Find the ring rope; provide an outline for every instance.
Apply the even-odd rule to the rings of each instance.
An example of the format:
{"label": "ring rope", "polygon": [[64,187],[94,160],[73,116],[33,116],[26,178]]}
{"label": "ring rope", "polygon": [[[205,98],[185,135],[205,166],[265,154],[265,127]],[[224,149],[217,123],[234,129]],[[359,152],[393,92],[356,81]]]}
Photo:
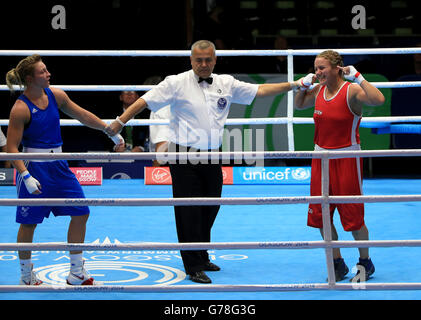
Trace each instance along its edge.
{"label": "ring rope", "polygon": [[[66,91],[121,91],[125,90],[134,91],[147,91],[152,89],[156,85],[55,85],[54,87],[60,88]],[[369,82],[374,86],[378,88],[398,88],[417,87],[421,87],[421,81],[398,81],[394,82]],[[0,91],[7,91],[10,89],[5,85],[0,85]],[[13,87],[15,91],[21,90],[20,86],[14,85]]]}
{"label": "ring rope", "polygon": [[[395,116],[391,117],[362,117],[360,127],[369,127],[375,124],[379,127],[382,122],[386,126],[390,123],[416,123],[421,122],[421,116]],[[276,124],[287,124],[291,121],[286,117],[275,117],[273,118],[235,118],[227,119],[225,125],[241,125],[248,124],[253,125]],[[169,125],[169,120],[161,119],[131,119],[125,125],[132,126],[166,125]],[[295,117],[291,122],[295,124],[314,124],[313,118],[309,117]],[[60,119],[60,126],[84,126],[79,121],[72,119]],[[8,126],[9,120],[7,119],[0,119],[0,126]],[[109,124],[116,119],[104,119],[103,121]]]}
{"label": "ring rope", "polygon": [[204,206],[227,205],[270,205],[293,204],[302,204],[306,203],[315,204],[319,204],[326,200],[329,203],[365,203],[388,202],[416,202],[421,201],[421,195],[413,194],[415,195],[390,195],[368,196],[329,196],[327,200],[320,196],[294,197],[246,197],[224,198],[135,198],[131,199],[123,198],[61,198],[25,199],[0,199],[0,206],[76,206],[170,206]]}
{"label": "ring rope", "polygon": [[335,284],[321,283],[299,284],[285,284],[269,285],[265,284],[247,285],[174,285],[170,286],[166,285],[131,285],[125,286],[109,285],[87,286],[53,285],[30,286],[12,285],[6,285],[0,286],[0,292],[4,293],[9,292],[52,292],[56,293],[65,292],[118,292],[133,293],[137,292],[148,293],[177,292],[276,292],[293,291],[322,290],[417,290],[421,290],[421,283],[367,283],[357,283],[347,284],[343,283]]}
{"label": "ring rope", "polygon": [[[34,54],[39,54],[43,56],[113,56],[111,57],[122,56],[136,57],[138,56],[151,57],[162,56],[167,57],[171,56],[176,57],[186,57],[191,55],[191,50],[0,50],[0,56],[26,56]],[[290,49],[286,50],[216,50],[216,55],[221,56],[277,56],[282,55],[286,56],[290,55],[307,56],[316,55],[325,50],[326,49]],[[371,54],[412,54],[421,53],[421,48],[417,47],[409,47],[407,48],[382,48],[350,49],[332,49],[340,54],[350,55]]]}
{"label": "ring rope", "polygon": [[170,243],[152,242],[130,243],[125,244],[121,243],[98,244],[86,243],[66,243],[60,242],[38,243],[0,243],[0,250],[5,251],[25,250],[38,251],[81,251],[117,251],[132,250],[136,251],[141,250],[231,250],[266,249],[309,249],[332,248],[361,248],[378,247],[382,248],[399,247],[421,247],[421,240],[367,240],[365,241],[290,241],[272,242],[268,241],[264,242],[233,242],[217,243],[213,242],[199,243]]}
{"label": "ring rope", "polygon": [[229,160],[241,158],[246,159],[257,159],[304,158],[309,159],[313,158],[332,159],[356,157],[384,157],[421,156],[421,149],[395,149],[393,150],[371,150],[349,151],[300,151],[296,152],[284,151],[262,151],[210,152],[206,151],[194,152],[171,152],[121,153],[102,152],[66,153],[67,152],[59,153],[5,153],[0,152],[0,160],[86,160],[90,159],[127,160],[150,160],[157,159],[169,161],[172,160],[209,160]]}
{"label": "ring rope", "polygon": [[[146,293],[157,292],[258,292],[320,290],[355,290],[359,289],[370,290],[421,290],[421,283],[365,283],[339,284],[333,281],[328,283],[293,284],[261,285],[175,285],[171,286],[157,285],[123,286],[109,285],[81,286],[55,285],[30,286],[10,285],[0,285],[0,292],[82,292],[142,292]],[[36,249],[41,250],[78,250],[97,251],[109,250],[180,249],[190,250],[205,249],[290,249],[338,248],[343,247],[349,248],[361,247],[421,247],[421,240],[386,240],[372,241],[320,241],[298,242],[254,242],[232,243],[167,243],[113,244],[84,244],[52,243],[8,243],[0,244],[0,250],[11,250],[15,249],[28,250]]]}

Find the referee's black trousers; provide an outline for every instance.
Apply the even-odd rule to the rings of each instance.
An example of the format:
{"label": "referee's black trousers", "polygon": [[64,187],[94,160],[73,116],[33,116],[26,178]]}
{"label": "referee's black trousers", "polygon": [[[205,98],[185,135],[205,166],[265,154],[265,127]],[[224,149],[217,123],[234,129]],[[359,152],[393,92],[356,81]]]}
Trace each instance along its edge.
{"label": "referee's black trousers", "polygon": [[[173,198],[187,197],[221,197],[222,189],[222,169],[221,164],[193,164],[189,163],[183,164],[169,164],[172,178]],[[219,206],[174,206],[177,233],[179,242],[210,242],[211,238],[211,229],[219,210]],[[204,270],[204,266],[209,260],[207,250],[180,250],[181,255],[186,273],[191,274],[195,272]]]}

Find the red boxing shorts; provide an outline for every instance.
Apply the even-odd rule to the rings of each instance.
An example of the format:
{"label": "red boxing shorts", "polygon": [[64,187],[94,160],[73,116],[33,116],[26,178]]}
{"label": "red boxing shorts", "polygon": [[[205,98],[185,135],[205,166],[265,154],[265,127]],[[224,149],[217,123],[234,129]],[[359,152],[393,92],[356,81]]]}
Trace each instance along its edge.
{"label": "red boxing shorts", "polygon": [[[343,158],[339,159],[329,159],[329,195],[338,196],[355,195],[357,196],[362,194],[362,158]],[[364,224],[364,203],[348,203],[346,204],[330,204],[330,209],[331,221],[333,221],[333,214],[336,207],[339,213],[341,222],[345,231],[355,231],[360,229]],[[321,196],[321,159],[312,159],[311,181],[310,192],[311,196]],[[308,211],[308,226],[319,228],[323,228],[322,217],[322,213],[321,204],[310,204]]]}

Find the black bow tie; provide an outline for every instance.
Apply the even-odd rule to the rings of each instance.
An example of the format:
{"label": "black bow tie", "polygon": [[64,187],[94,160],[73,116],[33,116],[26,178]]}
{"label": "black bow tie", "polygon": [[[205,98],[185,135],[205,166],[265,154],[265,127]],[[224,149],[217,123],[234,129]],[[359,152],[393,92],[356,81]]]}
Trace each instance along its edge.
{"label": "black bow tie", "polygon": [[205,81],[209,84],[212,84],[213,80],[213,79],[212,77],[204,78],[199,77],[199,81],[197,82],[202,83],[200,82]]}

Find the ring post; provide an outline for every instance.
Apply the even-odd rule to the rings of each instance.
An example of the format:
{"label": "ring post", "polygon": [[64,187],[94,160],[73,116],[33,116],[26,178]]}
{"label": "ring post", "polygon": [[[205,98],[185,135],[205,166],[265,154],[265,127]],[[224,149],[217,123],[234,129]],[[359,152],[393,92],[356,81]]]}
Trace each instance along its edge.
{"label": "ring post", "polygon": [[[293,92],[291,89],[287,94],[288,99],[287,102],[287,121],[288,143],[288,151],[294,151],[295,149],[294,141],[293,122],[294,121],[293,116],[294,110],[293,105],[294,97]],[[293,58],[293,50],[288,50],[287,61],[287,81],[291,83],[292,82],[294,81]]]}
{"label": "ring post", "polygon": [[[321,206],[322,208],[323,230],[323,235],[324,241],[328,244],[332,242],[332,230],[330,217],[329,200],[329,161],[328,152],[325,152],[321,158],[321,178],[322,200]],[[332,247],[326,247],[325,250],[326,258],[328,273],[328,282],[330,286],[334,286],[336,281],[335,276],[333,260],[333,251]]]}

